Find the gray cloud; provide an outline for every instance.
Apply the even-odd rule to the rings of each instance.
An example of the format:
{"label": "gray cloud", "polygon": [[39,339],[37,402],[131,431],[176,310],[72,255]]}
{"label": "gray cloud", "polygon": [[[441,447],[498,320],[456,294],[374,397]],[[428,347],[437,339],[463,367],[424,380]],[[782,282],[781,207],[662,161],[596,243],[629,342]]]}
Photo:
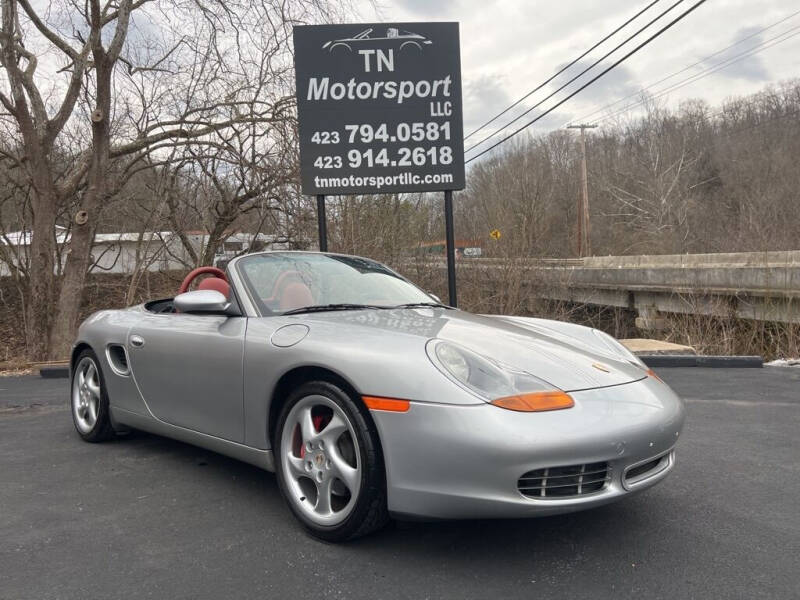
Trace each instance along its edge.
{"label": "gray cloud", "polygon": [[469,133],[483,123],[487,121],[504,109],[515,100],[506,92],[507,84],[505,76],[496,74],[486,74],[466,81],[463,86],[464,124],[465,134]]}
{"label": "gray cloud", "polygon": [[416,15],[427,17],[439,17],[446,13],[451,11],[455,8],[459,8],[462,3],[458,0],[449,0],[445,3],[439,2],[432,0],[400,0],[396,4],[400,8]]}
{"label": "gray cloud", "polygon": [[[636,92],[640,87],[634,74],[624,64],[620,64],[593,83],[583,91],[576,98],[580,97],[584,103],[604,103]],[[610,58],[590,70],[575,81],[556,96],[560,99],[565,94],[569,94],[601,73],[613,63]],[[551,91],[557,89],[591,65],[591,61],[580,61],[568,69],[551,84]]]}
{"label": "gray cloud", "polygon": [[[762,55],[754,54],[738,60],[730,66],[720,70],[719,74],[724,77],[759,82],[769,80],[769,71]],[[749,37],[746,43],[735,46],[714,58],[713,64],[719,64],[727,60],[735,59],[735,57],[764,42],[764,33],[753,36],[753,32],[759,31],[760,27],[747,27],[739,30],[734,37],[733,44]]]}

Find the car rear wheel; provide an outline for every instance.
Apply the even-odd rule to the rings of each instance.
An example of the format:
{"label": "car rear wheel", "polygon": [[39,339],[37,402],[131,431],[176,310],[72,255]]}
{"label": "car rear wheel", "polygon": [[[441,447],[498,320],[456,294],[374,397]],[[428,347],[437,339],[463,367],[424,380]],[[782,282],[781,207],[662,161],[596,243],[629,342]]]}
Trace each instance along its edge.
{"label": "car rear wheel", "polygon": [[311,382],[302,385],[291,394],[281,411],[274,438],[277,445],[276,468],[280,489],[293,513],[312,535],[327,541],[338,542],[365,535],[385,525],[388,520],[383,461],[378,435],[366,408],[337,386],[327,382]]}
{"label": "car rear wheel", "polygon": [[104,379],[96,356],[92,350],[86,349],[78,356],[72,373],[71,390],[71,403],[73,422],[78,433],[86,442],[100,442],[114,437],[114,430],[110,421],[108,397],[106,392]]}

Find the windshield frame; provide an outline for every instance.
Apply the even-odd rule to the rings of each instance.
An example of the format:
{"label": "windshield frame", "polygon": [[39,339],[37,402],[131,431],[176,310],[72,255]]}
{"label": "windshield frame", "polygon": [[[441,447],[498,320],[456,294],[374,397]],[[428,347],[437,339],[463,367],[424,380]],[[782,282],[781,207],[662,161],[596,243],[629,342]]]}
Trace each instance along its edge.
{"label": "windshield frame", "polygon": [[[243,291],[258,317],[273,317],[284,316],[285,312],[277,312],[269,311],[258,298],[253,297],[254,287],[247,274],[241,266],[247,259],[258,256],[283,255],[301,255],[324,256],[332,258],[341,257],[358,259],[367,261],[377,264],[397,278],[411,286],[435,303],[440,304],[440,301],[408,279],[386,265],[370,258],[347,254],[299,250],[274,250],[247,254],[237,257],[229,263],[228,269],[235,271],[237,278],[241,283]],[[380,309],[394,308],[388,305]],[[372,308],[365,307],[365,311]]]}

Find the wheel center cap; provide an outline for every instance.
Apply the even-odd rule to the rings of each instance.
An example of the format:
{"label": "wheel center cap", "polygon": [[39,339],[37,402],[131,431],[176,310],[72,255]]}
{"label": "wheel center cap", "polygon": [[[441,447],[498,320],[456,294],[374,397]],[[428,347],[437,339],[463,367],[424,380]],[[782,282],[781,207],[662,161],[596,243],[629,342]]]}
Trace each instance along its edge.
{"label": "wheel center cap", "polygon": [[314,460],[318,468],[321,468],[325,462],[326,459],[324,454],[320,453],[315,456]]}

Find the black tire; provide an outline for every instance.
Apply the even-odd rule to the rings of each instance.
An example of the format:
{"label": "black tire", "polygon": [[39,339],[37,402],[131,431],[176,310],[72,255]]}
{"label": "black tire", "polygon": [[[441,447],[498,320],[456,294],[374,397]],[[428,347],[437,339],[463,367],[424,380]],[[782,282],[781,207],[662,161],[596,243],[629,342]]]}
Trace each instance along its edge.
{"label": "black tire", "polygon": [[[92,350],[87,348],[80,353],[75,362],[75,367],[72,371],[70,383],[70,410],[76,431],[84,441],[94,443],[106,441],[115,437],[115,432],[110,419],[109,402],[104,376],[98,358]],[[82,367],[87,361],[91,362],[96,370],[100,393],[99,401],[97,403],[97,417],[90,429],[86,430],[80,426],[75,406],[76,380]]]}
{"label": "black tire", "polygon": [[[366,407],[338,386],[324,381],[313,381],[304,384],[293,390],[281,410],[274,432],[276,473],[280,491],[293,514],[312,536],[328,542],[342,542],[366,535],[384,527],[390,521],[387,505],[385,470],[379,435]],[[322,526],[308,518],[295,504],[290,497],[291,493],[283,467],[281,441],[283,430],[292,408],[302,400],[312,395],[323,396],[338,405],[353,425],[358,441],[361,470],[360,489],[351,512],[343,522],[332,526]]]}

